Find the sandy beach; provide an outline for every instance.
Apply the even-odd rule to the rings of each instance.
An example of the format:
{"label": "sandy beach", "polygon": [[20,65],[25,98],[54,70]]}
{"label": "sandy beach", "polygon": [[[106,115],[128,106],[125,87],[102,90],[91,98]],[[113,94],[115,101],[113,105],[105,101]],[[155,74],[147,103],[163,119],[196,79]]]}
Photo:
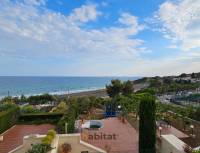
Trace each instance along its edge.
{"label": "sandy beach", "polygon": [[[81,97],[90,96],[105,97],[103,98],[108,97],[108,94],[106,93],[106,89],[99,89],[97,90],[85,91],[81,92],[66,94],[60,95],[60,97],[64,97],[63,98],[68,96],[73,97]],[[143,89],[149,86],[149,84],[145,83],[135,83],[134,86],[134,90],[135,92],[139,90]]]}
{"label": "sandy beach", "polygon": [[98,90],[86,91],[74,93],[66,94],[62,95],[58,95],[62,98],[67,97],[67,96],[74,97],[80,97],[91,96],[104,97],[104,98],[109,96],[107,95],[106,90],[107,89],[100,89]]}

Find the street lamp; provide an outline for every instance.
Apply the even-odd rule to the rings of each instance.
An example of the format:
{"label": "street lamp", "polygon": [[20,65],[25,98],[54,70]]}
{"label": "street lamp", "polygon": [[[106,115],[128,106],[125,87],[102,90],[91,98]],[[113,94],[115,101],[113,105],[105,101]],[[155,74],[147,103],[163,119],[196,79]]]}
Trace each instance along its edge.
{"label": "street lamp", "polygon": [[118,109],[120,110],[121,109],[121,105],[118,105]]}
{"label": "street lamp", "polygon": [[160,126],[159,126],[160,138],[161,136],[162,127]]}

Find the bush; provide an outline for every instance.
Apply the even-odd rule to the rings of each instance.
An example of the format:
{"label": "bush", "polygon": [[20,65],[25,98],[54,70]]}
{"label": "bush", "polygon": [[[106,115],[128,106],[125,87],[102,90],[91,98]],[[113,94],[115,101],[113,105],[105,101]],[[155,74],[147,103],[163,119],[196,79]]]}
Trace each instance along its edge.
{"label": "bush", "polygon": [[44,104],[49,102],[54,101],[56,100],[54,96],[52,95],[46,94],[42,94],[44,95],[40,95],[32,96],[28,97],[27,102],[28,100],[29,104],[35,105],[40,104]]}
{"label": "bush", "polygon": [[42,140],[42,144],[46,145],[50,145],[55,137],[56,135],[56,134],[55,130],[49,130],[47,134]]}
{"label": "bush", "polygon": [[19,119],[19,123],[33,124],[37,124],[48,123],[57,124],[57,123],[63,115],[63,113],[36,113],[38,114],[32,113],[28,113],[30,114],[21,114]]}
{"label": "bush", "polygon": [[49,145],[50,145],[53,139],[53,137],[48,135],[46,136],[42,139],[42,144]]}
{"label": "bush", "polygon": [[0,133],[2,133],[6,130],[13,126],[18,120],[19,114],[19,107],[15,105],[14,105],[5,111],[0,112]]}
{"label": "bush", "polygon": [[58,153],[70,153],[72,149],[71,145],[67,143],[65,143],[61,145],[58,150]]}
{"label": "bush", "polygon": [[49,130],[47,134],[48,135],[52,136],[54,139],[56,135],[56,131],[54,130]]}
{"label": "bush", "polygon": [[34,113],[40,113],[41,111],[39,109],[35,108],[31,105],[26,105],[28,106],[25,106],[20,109],[21,113],[26,114],[28,114],[31,113],[29,114]]}
{"label": "bush", "polygon": [[27,153],[46,153],[52,149],[50,146],[51,145],[39,144],[35,144],[31,146],[33,147],[26,152]]}

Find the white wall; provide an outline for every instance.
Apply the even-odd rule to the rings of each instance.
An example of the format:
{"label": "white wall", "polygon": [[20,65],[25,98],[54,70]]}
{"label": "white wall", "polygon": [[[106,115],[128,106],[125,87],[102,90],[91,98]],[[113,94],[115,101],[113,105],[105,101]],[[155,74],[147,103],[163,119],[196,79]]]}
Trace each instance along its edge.
{"label": "white wall", "polygon": [[161,144],[159,150],[160,153],[185,153],[183,148],[185,144],[185,143],[176,137],[177,136],[171,135],[162,135],[161,138]]}

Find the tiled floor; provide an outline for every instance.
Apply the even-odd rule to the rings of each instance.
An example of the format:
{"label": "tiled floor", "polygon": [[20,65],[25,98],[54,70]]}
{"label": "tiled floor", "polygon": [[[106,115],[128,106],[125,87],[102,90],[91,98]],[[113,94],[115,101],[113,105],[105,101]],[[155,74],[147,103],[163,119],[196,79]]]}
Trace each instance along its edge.
{"label": "tiled floor", "polygon": [[[105,119],[101,120],[103,124],[103,128],[102,128],[98,130],[84,130],[84,132],[82,134],[82,140],[83,140],[97,147],[101,148],[105,150],[110,150],[110,153],[138,153],[138,134],[134,128],[127,122],[126,123],[122,123],[118,118],[107,118],[109,119]],[[114,135],[112,134],[116,134],[116,139],[113,137],[109,136],[110,139],[108,139],[108,135]],[[99,135],[99,139],[95,139],[95,135]],[[104,135],[106,135],[107,138],[105,139]],[[92,135],[94,139],[92,139],[91,140]]]}
{"label": "tiled floor", "polygon": [[34,134],[46,134],[49,129],[53,129],[54,127],[53,125],[47,124],[44,124],[40,125],[18,125],[14,126],[7,131],[3,134],[3,142],[0,142],[0,153],[7,153],[12,150],[21,145],[22,145],[23,141],[23,137],[27,135]]}

